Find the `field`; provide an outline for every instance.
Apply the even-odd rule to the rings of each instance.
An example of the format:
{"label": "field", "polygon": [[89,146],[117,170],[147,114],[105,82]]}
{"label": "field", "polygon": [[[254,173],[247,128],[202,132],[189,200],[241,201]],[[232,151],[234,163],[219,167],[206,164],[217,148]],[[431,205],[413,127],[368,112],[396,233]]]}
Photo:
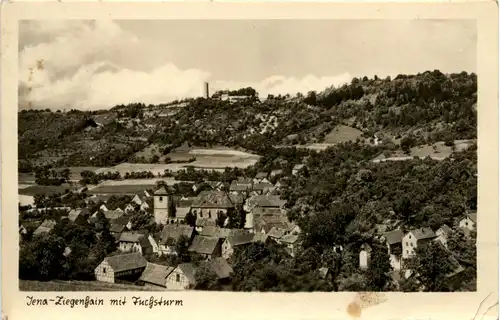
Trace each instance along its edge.
{"label": "field", "polygon": [[[453,152],[452,147],[446,146],[445,147],[444,142],[438,142],[431,145],[424,145],[411,148],[409,155],[400,150],[395,151],[389,156],[391,157],[386,157],[382,154],[373,159],[374,162],[387,161],[401,161],[411,159],[414,157],[425,158],[428,156],[436,160],[442,160],[450,156]],[[465,149],[475,142],[472,140],[456,140],[455,145],[456,151],[460,151]]]}
{"label": "field", "polygon": [[[90,171],[94,172],[100,168],[98,167],[68,167],[71,173],[70,174],[70,180],[74,181],[78,181],[81,179],[81,175],[80,173],[84,171]],[[60,170],[64,169],[65,168],[61,168]]]}
{"label": "field", "polygon": [[159,181],[164,181],[168,185],[173,185],[182,181],[177,181],[172,178],[154,178],[152,179],[139,179],[117,180],[109,180],[101,182],[100,184],[94,187],[89,188],[88,194],[113,194],[117,193],[122,194],[135,194],[143,191],[147,189],[156,189],[156,183]]}
{"label": "field", "polygon": [[56,186],[45,186],[33,185],[23,188],[19,188],[18,194],[22,195],[33,196],[37,194],[51,195],[57,193],[65,193],[66,188],[67,189],[71,190],[75,190],[79,187],[78,186],[73,184],[62,184],[64,185]]}
{"label": "field", "polygon": [[62,281],[58,280],[45,282],[39,281],[19,280],[19,287],[20,291],[161,291],[134,285],[118,284],[107,283],[95,281]]}
{"label": "field", "polygon": [[19,203],[23,206],[32,205],[33,207],[34,203],[34,196],[26,195],[19,194]]}
{"label": "field", "polygon": [[258,162],[260,156],[232,149],[220,148],[215,148],[211,149],[203,149],[177,150],[167,155],[173,160],[181,159],[186,160],[192,157],[196,157],[196,161],[189,163],[150,164],[136,163],[123,163],[110,168],[99,168],[95,173],[112,172],[119,172],[122,176],[126,173],[135,172],[150,171],[155,175],[162,174],[167,170],[174,172],[190,167],[202,169],[210,169],[222,171],[227,167],[232,167],[245,168]]}
{"label": "field", "polygon": [[357,137],[361,139],[362,132],[355,128],[343,125],[337,125],[331,132],[327,134],[324,140],[325,143],[336,144],[344,142],[352,141],[356,141]]}

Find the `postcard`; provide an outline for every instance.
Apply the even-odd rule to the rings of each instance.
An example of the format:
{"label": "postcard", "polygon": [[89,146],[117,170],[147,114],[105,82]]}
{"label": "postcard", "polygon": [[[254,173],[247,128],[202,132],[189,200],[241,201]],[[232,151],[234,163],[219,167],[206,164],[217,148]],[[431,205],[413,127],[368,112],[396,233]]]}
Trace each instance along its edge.
{"label": "postcard", "polygon": [[240,319],[496,319],[498,309],[498,17],[494,1],[471,2],[381,3],[9,3],[2,6],[1,130],[2,160],[2,312],[10,320],[97,317],[194,319],[198,317]]}

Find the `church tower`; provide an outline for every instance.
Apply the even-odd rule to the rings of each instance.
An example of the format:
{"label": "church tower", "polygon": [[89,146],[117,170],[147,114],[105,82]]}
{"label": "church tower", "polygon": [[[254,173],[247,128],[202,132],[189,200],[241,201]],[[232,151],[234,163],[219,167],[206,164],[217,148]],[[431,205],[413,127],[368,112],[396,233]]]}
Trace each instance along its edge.
{"label": "church tower", "polygon": [[171,205],[170,200],[170,196],[167,191],[163,186],[154,193],[154,214],[155,222],[159,224],[165,224],[167,223],[170,212]]}

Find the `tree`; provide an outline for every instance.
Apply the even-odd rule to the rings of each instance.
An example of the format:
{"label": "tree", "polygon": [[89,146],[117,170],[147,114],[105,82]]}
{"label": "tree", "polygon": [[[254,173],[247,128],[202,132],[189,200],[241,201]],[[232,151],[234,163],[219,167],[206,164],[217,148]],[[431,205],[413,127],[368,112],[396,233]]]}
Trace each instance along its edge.
{"label": "tree", "polygon": [[198,290],[217,290],[221,288],[218,283],[218,279],[217,275],[213,269],[212,269],[208,263],[200,263],[196,270],[195,277],[196,282],[195,289]]}
{"label": "tree", "polygon": [[304,100],[305,103],[309,104],[314,106],[317,105],[317,98],[316,93],[315,91],[311,91],[309,92],[308,92],[307,96]]}
{"label": "tree", "polygon": [[196,217],[190,210],[186,215],[184,219],[186,224],[187,224],[193,227],[196,225]]}
{"label": "tree", "polygon": [[63,267],[66,262],[66,260],[63,254],[66,246],[62,238],[49,233],[45,233],[35,237],[33,240],[25,245],[21,246],[20,253],[19,276],[21,279],[36,280],[49,280],[57,278],[61,276],[63,272]]}
{"label": "tree", "polygon": [[188,250],[190,242],[190,240],[187,236],[183,235],[181,235],[176,242],[175,247],[175,249],[179,258],[184,262],[190,262],[190,254]]}
{"label": "tree", "polygon": [[448,275],[454,271],[454,268],[450,260],[450,253],[445,250],[439,242],[431,242],[430,244],[418,247],[415,252],[415,256],[409,261],[409,267],[412,271],[414,280],[418,282],[424,291],[436,292],[443,291],[449,291]]}
{"label": "tree", "polygon": [[367,288],[371,291],[384,291],[390,288],[391,279],[389,273],[392,269],[390,264],[389,255],[386,248],[382,246],[374,246],[371,255],[370,263],[369,268],[366,273],[367,283]]}

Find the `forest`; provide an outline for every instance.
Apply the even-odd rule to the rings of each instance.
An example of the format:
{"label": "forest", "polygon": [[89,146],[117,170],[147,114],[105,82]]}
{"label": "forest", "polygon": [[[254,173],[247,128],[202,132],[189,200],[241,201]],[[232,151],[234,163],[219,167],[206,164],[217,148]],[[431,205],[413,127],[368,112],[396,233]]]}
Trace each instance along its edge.
{"label": "forest", "polygon": [[[52,112],[48,110],[24,110],[19,113],[19,153],[20,169],[27,171],[33,170],[31,164],[41,157],[52,157],[58,166],[112,166],[129,160],[137,161],[133,155],[151,143],[156,143],[171,150],[185,143],[200,147],[225,146],[244,149],[263,155],[273,146],[284,145],[294,145],[323,142],[326,135],[338,125],[343,124],[362,131],[364,137],[369,138],[378,135],[394,139],[406,138],[405,143],[407,147],[440,141],[451,141],[461,139],[475,139],[477,127],[477,77],[474,73],[444,74],[437,70],[413,75],[400,75],[394,78],[355,78],[349,84],[303,95],[280,97],[271,96],[261,101],[253,99],[231,103],[214,98],[206,99],[202,98],[185,100],[187,104],[169,117],[146,117],[144,108],[159,108],[168,104],[158,106],[135,103],[113,107],[110,111],[117,118],[102,127],[95,128],[94,116],[102,115],[102,111],[84,111]],[[233,94],[254,94],[253,88],[244,88]]]}

